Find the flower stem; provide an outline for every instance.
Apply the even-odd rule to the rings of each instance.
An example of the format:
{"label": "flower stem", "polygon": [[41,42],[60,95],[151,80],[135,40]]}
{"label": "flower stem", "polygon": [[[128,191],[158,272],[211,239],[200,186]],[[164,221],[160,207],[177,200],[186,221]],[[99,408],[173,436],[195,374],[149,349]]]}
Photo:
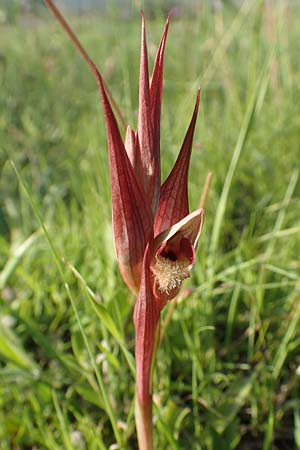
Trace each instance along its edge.
{"label": "flower stem", "polygon": [[135,406],[135,415],[138,443],[139,450],[154,450],[153,443],[152,416],[152,397],[149,393],[149,401],[142,405],[138,398],[138,395],[136,395]]}
{"label": "flower stem", "polygon": [[152,411],[152,382],[155,363],[156,357],[157,352],[160,341],[161,323],[160,318],[159,320],[156,329],[153,349],[152,360],[150,368],[149,385],[148,390],[148,397],[145,402],[141,402],[138,396],[137,387],[136,388],[135,413],[136,427],[137,431],[138,445],[139,450],[154,450],[153,441],[153,434]]}

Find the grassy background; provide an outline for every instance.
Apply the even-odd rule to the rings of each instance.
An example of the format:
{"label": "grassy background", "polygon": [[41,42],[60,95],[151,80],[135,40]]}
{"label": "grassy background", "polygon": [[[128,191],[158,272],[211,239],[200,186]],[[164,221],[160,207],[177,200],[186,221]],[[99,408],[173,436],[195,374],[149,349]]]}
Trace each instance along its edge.
{"label": "grassy background", "polygon": [[[159,351],[154,384],[155,448],[209,450],[300,449],[300,325],[300,239],[300,191],[299,172],[300,150],[300,106],[299,9],[294,3],[247,1],[238,8],[229,5],[216,11],[201,3],[192,10],[184,10],[172,21],[166,55],[164,99],[162,121],[162,166],[164,178],[174,162],[191,116],[197,87],[202,85],[202,97],[190,173],[190,209],[197,207],[207,171],[212,170],[214,174],[196,265],[179,301],[164,309],[164,338]],[[134,333],[132,322],[133,299],[128,293],[117,271],[113,249],[107,153],[103,117],[94,80],[54,20],[46,13],[38,17],[28,16],[0,25],[0,229],[0,449],[136,449],[133,410],[134,379],[133,370]],[[136,127],[140,18],[135,4],[127,20],[121,20],[112,6],[106,16],[77,18],[67,14],[73,27],[104,75],[127,121]],[[151,66],[166,16],[158,6],[146,9]],[[55,259],[39,222],[38,211],[57,254]],[[69,265],[60,262],[63,256],[83,277],[77,279]],[[20,181],[9,161],[15,164]]]}

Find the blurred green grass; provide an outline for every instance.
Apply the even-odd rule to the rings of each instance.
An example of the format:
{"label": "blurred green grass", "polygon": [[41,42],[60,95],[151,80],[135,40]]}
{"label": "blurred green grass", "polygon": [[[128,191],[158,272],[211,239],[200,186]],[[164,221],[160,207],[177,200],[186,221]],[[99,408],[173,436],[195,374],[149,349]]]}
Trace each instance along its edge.
{"label": "blurred green grass", "polygon": [[[212,169],[214,176],[206,213],[206,221],[192,278],[173,312],[159,351],[154,385],[156,449],[167,449],[300,449],[299,349],[300,225],[300,117],[299,8],[294,3],[247,1],[239,8],[228,6],[215,11],[203,3],[173,19],[167,44],[161,139],[163,174],[165,178],[176,157],[191,115],[197,87],[201,84],[201,105],[190,171],[190,209],[197,207],[207,172]],[[94,80],[53,19],[47,15],[1,25],[0,62],[0,395],[0,449],[109,449],[116,441],[110,422],[115,422],[123,449],[136,449],[133,413],[134,378],[132,372],[133,339],[132,308],[134,300],[127,292],[116,268],[111,231],[111,213],[106,140],[102,112]],[[113,10],[109,17],[68,17],[74,29],[102,72],[127,121],[136,127],[140,21],[138,11],[128,20],[119,20]],[[151,66],[165,17],[150,14],[147,23]],[[56,262],[30,202],[34,202],[58,255]],[[62,257],[77,269],[83,279],[78,279]],[[21,179],[20,183],[9,161],[13,161]],[[109,420],[107,401],[113,417]]]}

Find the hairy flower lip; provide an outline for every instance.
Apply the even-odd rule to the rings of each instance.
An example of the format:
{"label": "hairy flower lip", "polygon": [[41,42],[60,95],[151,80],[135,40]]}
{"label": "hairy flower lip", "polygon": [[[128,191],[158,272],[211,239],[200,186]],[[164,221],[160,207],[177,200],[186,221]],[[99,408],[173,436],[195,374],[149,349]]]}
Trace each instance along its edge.
{"label": "hairy flower lip", "polygon": [[204,209],[201,208],[189,214],[177,223],[172,226],[155,237],[152,244],[150,269],[153,274],[153,292],[157,305],[160,311],[171,300],[177,296],[181,287],[183,281],[190,276],[190,271],[195,261],[195,251],[202,228],[204,219]]}
{"label": "hairy flower lip", "polygon": [[190,277],[190,272],[195,260],[195,249],[192,243],[187,238],[183,237],[180,232],[180,231],[169,240],[165,242],[160,246],[151,262],[150,268],[154,276],[154,286],[153,288],[155,297],[160,309],[169,301],[177,295],[182,284],[185,279]]}

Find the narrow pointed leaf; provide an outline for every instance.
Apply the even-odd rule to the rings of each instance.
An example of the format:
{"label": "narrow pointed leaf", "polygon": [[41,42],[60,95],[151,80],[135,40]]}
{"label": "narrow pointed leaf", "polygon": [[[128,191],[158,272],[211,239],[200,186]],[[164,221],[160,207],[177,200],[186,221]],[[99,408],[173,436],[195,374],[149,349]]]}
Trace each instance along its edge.
{"label": "narrow pointed leaf", "polygon": [[150,252],[148,246],[145,253],[143,264],[142,276],[139,294],[135,305],[134,314],[134,321],[136,337],[136,348],[135,352],[136,362],[136,379],[138,399],[142,405],[145,405],[151,401],[150,376],[150,372],[153,352],[155,339],[155,333],[159,318],[159,313],[154,296],[152,291],[153,283],[152,273],[150,269]]}
{"label": "narrow pointed leaf", "polygon": [[144,194],[137,181],[130,161],[126,152],[119,130],[116,120],[107,97],[101,76],[97,70],[97,77],[105,118],[109,151],[112,198],[113,225],[115,248],[120,271],[124,280],[130,289],[135,293],[137,292],[139,287],[141,274],[142,261],[146,245],[148,241],[153,221],[152,214],[148,207]]}
{"label": "narrow pointed leaf", "polygon": [[161,187],[159,203],[155,219],[154,231],[155,236],[165,229],[168,228],[180,220],[187,215],[189,211],[188,200],[188,173],[194,133],[200,100],[200,91],[198,91],[196,102],[192,118],[178,157],[170,174]]}
{"label": "narrow pointed leaf", "polygon": [[154,192],[157,191],[156,187],[159,182],[158,176],[159,174],[156,169],[156,162],[153,145],[153,130],[151,122],[150,90],[149,85],[148,55],[147,54],[146,39],[145,20],[142,13],[142,26],[141,49],[140,71],[139,90],[139,108],[138,127],[136,139],[137,154],[136,169],[136,173],[138,178],[146,193],[148,202],[152,205],[154,201]]}
{"label": "narrow pointed leaf", "polygon": [[166,23],[162,38],[157,52],[152,74],[150,90],[151,116],[153,127],[154,129],[155,119],[156,118],[160,119],[161,103],[163,83],[164,54],[171,16],[169,13]]}
{"label": "narrow pointed leaf", "polygon": [[161,41],[157,53],[154,65],[151,82],[150,89],[151,124],[153,129],[153,137],[154,155],[157,174],[154,194],[154,199],[157,202],[153,204],[153,210],[156,209],[159,196],[160,182],[160,129],[161,107],[162,102],[163,80],[164,56],[167,36],[170,22],[171,14],[169,14]]}
{"label": "narrow pointed leaf", "polygon": [[[65,32],[66,32],[74,46],[88,66],[91,71],[97,80],[99,74],[98,70],[94,63],[90,58],[88,54],[69,25],[64,18],[58,9],[51,0],[44,0],[48,7],[55,17]],[[106,92],[109,99],[123,127],[126,129],[125,122],[120,110],[117,105],[111,93],[110,93],[103,80],[101,81],[105,87]]]}

